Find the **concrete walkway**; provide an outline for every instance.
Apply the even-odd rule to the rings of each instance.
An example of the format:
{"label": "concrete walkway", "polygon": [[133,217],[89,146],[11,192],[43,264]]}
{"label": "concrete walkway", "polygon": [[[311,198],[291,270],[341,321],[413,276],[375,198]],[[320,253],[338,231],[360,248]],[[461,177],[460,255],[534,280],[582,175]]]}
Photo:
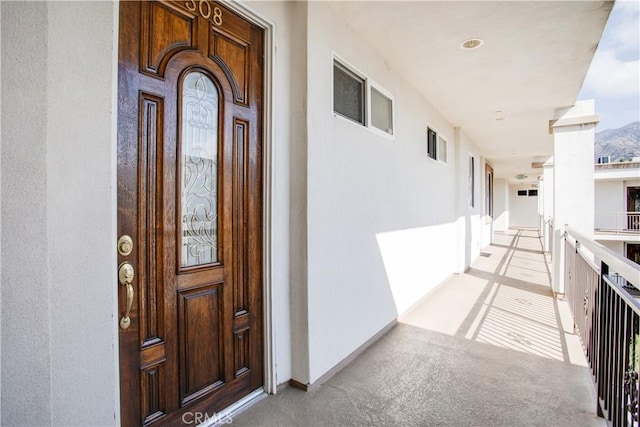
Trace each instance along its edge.
{"label": "concrete walkway", "polygon": [[564,302],[554,299],[550,287],[550,266],[542,253],[537,231],[512,230],[495,236],[495,243],[484,250],[481,256],[465,274],[451,277],[401,318],[398,325],[329,381],[307,393],[288,387],[274,396],[269,396],[235,417],[232,424],[242,426],[350,426],[354,425],[397,426],[605,426],[604,421],[595,416],[596,400],[591,378]]}

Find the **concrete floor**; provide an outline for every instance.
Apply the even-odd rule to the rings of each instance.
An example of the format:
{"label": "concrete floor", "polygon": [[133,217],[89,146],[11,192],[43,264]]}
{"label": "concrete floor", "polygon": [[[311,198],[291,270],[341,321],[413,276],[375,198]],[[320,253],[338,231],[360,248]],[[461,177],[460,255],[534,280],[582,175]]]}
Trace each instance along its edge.
{"label": "concrete floor", "polygon": [[495,236],[493,243],[464,275],[451,277],[401,318],[398,325],[327,382],[306,393],[289,387],[255,404],[233,419],[233,424],[241,426],[390,426],[394,425],[421,426],[451,425],[460,426],[605,426],[604,421],[595,416],[596,401],[592,383],[578,339],[574,334],[566,302],[554,298],[550,289],[549,263],[543,254],[537,232],[529,230],[513,230]]}

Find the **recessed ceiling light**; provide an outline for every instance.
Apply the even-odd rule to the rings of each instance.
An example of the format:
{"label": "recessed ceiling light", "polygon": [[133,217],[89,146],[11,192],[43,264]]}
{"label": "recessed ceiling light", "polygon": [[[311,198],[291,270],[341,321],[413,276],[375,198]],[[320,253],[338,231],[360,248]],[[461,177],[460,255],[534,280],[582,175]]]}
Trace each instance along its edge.
{"label": "recessed ceiling light", "polygon": [[478,38],[472,38],[466,40],[461,43],[461,48],[466,49],[474,49],[479,47],[483,44],[483,40]]}
{"label": "recessed ceiling light", "polygon": [[496,120],[501,121],[501,120],[505,120],[505,117],[503,115],[503,111],[499,110],[495,112],[496,118]]}

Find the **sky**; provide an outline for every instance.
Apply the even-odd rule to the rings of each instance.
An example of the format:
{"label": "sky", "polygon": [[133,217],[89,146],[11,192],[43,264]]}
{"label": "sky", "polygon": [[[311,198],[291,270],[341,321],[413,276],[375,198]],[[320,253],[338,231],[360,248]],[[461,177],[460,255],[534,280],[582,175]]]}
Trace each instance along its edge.
{"label": "sky", "polygon": [[580,93],[579,99],[595,99],[595,105],[596,113],[600,115],[600,122],[597,128],[597,132],[604,130],[622,127],[632,122],[640,120],[640,0],[617,0],[606,26],[601,40]]}

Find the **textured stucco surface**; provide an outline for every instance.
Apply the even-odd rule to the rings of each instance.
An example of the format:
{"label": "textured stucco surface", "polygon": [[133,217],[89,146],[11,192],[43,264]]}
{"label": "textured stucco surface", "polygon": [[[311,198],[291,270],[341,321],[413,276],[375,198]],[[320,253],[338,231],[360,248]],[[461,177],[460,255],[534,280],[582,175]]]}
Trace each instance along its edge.
{"label": "textured stucco surface", "polygon": [[[47,188],[46,184],[47,68],[46,58],[48,21],[46,4],[37,2],[2,2],[2,111],[3,115],[1,180],[2,184],[2,378],[2,425],[42,425],[51,423],[51,406],[50,311],[47,248]],[[23,32],[29,27],[28,38]]]}
{"label": "textured stucco surface", "polygon": [[116,302],[115,197],[116,111],[115,107],[116,75],[115,36],[117,5],[111,2],[49,2],[48,7],[48,65],[47,84],[48,98],[47,127],[47,217],[51,330],[51,393],[53,425],[80,425],[88,422],[98,425],[114,425],[119,414],[118,401]]}
{"label": "textured stucco surface", "polygon": [[116,4],[109,2],[4,2],[2,9],[2,114],[2,238],[2,425],[112,425],[117,423],[119,411],[117,354],[115,265],[115,90],[116,62],[115,52]]}

